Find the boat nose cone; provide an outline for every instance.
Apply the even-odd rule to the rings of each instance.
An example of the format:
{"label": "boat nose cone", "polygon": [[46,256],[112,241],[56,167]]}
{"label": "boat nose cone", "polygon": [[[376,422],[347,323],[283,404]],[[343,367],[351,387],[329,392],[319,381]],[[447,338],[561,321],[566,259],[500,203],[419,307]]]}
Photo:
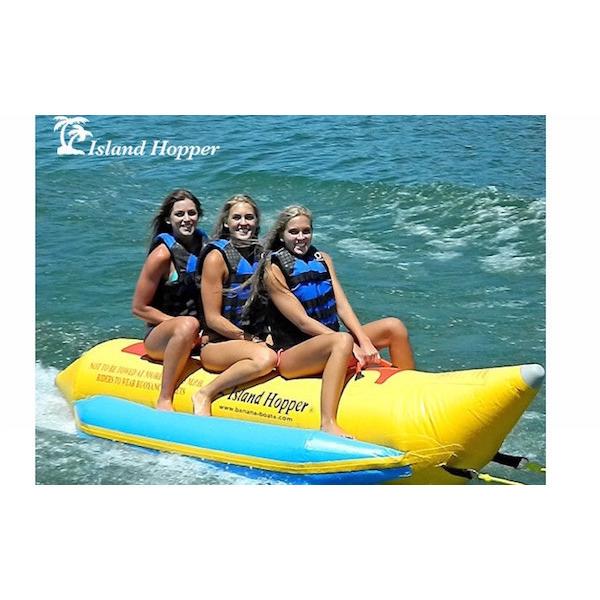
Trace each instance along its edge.
{"label": "boat nose cone", "polygon": [[537,364],[527,364],[520,367],[521,376],[527,385],[534,389],[536,389],[540,387],[543,381],[545,374],[545,370],[541,365]]}

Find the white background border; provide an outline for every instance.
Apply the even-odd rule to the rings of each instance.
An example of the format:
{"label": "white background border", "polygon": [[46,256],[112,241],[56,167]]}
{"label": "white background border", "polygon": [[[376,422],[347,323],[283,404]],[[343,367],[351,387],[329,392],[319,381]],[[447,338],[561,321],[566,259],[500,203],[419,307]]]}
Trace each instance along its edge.
{"label": "white background border", "polygon": [[[22,4],[2,20],[2,52],[7,61],[1,123],[5,229],[3,237],[5,284],[3,363],[6,382],[2,423],[3,492],[2,535],[5,597],[172,598],[211,594],[221,597],[300,597],[333,594],[359,598],[418,593],[419,597],[470,598],[552,594],[586,598],[596,586],[595,562],[586,542],[598,539],[597,496],[593,495],[599,415],[595,380],[598,337],[597,250],[598,95],[596,91],[597,22],[581,2],[571,2],[565,10],[551,9],[544,3],[421,2],[418,7],[395,9],[377,0],[366,3],[225,3],[198,8],[192,3],[126,5],[108,0],[86,11],[81,3]],[[379,487],[323,488],[236,486],[142,487],[34,486],[34,114],[135,114],[548,114],[548,288],[547,409],[549,473],[546,486]]]}

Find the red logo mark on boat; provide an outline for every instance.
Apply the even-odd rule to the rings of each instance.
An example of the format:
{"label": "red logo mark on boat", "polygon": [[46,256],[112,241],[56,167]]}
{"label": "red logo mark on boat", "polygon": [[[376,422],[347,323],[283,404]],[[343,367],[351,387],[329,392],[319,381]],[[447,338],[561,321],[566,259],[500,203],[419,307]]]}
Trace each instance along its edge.
{"label": "red logo mark on boat", "polygon": [[144,344],[142,341],[137,343],[133,344],[122,349],[122,352],[130,353],[142,357],[146,355]]}

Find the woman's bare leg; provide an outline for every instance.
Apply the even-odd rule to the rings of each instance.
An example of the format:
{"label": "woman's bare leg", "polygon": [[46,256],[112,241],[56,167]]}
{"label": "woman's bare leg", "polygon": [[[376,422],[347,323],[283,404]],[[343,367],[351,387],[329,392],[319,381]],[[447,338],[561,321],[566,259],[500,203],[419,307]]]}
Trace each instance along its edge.
{"label": "woman's bare leg", "polygon": [[294,378],[322,373],[321,402],[321,430],[337,435],[351,437],[337,425],[336,416],[348,366],[348,359],[352,354],[353,340],[349,333],[334,333],[316,336],[285,351],[281,356],[279,371],[284,378]]}
{"label": "woman's bare leg", "polygon": [[401,370],[410,370],[415,369],[415,365],[413,353],[406,326],[398,319],[393,317],[389,317],[363,325],[363,329],[373,344],[378,349],[389,348],[392,365]]}
{"label": "woman's bare leg", "polygon": [[204,368],[221,373],[214,380],[196,392],[192,397],[192,401],[195,415],[211,416],[211,403],[225,390],[265,375],[272,371],[275,367],[277,357],[275,352],[263,344],[240,340],[227,341],[207,344],[202,350],[200,356]]}
{"label": "woman's bare leg", "polygon": [[195,317],[181,316],[162,322],[153,329],[144,342],[147,354],[153,359],[163,361],[162,381],[156,408],[162,410],[173,411],[173,396],[179,379],[192,350],[198,339],[199,331],[199,323]]}

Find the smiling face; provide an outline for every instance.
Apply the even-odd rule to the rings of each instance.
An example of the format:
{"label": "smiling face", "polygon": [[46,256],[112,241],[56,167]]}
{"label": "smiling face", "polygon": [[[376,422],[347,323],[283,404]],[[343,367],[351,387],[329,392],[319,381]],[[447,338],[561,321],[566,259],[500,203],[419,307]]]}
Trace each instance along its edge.
{"label": "smiling face", "polygon": [[302,256],[307,252],[311,245],[312,239],[312,227],[311,220],[306,215],[300,215],[289,220],[284,229],[282,235],[282,241],[289,252],[295,255]]}
{"label": "smiling face", "polygon": [[231,239],[242,240],[250,240],[256,236],[257,220],[256,214],[254,209],[248,202],[238,202],[230,208],[227,218],[226,223]]}
{"label": "smiling face", "polygon": [[194,202],[188,199],[176,201],[173,205],[166,223],[170,224],[175,238],[184,243],[192,239],[199,219],[198,211]]}

